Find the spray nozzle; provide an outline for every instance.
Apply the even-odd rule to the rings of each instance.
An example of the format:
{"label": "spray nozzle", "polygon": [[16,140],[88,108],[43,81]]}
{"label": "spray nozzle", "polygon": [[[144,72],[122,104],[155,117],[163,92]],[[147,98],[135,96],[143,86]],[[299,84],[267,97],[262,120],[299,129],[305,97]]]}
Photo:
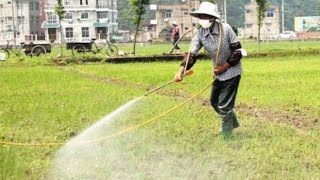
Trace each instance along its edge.
{"label": "spray nozzle", "polygon": [[[175,82],[175,80],[171,80],[173,81],[170,81],[164,84],[163,85],[151,90],[144,95],[145,96],[146,96],[164,87],[174,82]],[[185,76],[193,74],[193,71],[191,70],[189,70],[185,72],[183,76]]]}
{"label": "spray nozzle", "polygon": [[188,75],[192,75],[193,74],[193,70],[189,70],[185,72],[184,75],[184,76]]}

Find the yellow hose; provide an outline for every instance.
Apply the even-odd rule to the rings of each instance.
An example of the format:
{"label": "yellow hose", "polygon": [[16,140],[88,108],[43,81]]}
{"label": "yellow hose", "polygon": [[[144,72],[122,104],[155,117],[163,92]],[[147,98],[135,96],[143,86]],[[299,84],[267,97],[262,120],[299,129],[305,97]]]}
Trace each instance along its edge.
{"label": "yellow hose", "polygon": [[[147,124],[157,120],[160,118],[165,116],[170,113],[189,102],[201,94],[207,89],[210,87],[213,82],[212,80],[203,90],[202,90],[190,98],[180,104],[161,114],[149,120],[143,122],[139,124],[125,129],[119,132],[115,133],[114,134],[98,138],[86,141],[84,141],[76,142],[79,144],[87,144],[92,143],[119,136],[126,133],[137,129]],[[20,146],[54,146],[61,145],[65,144],[65,142],[51,143],[26,143],[14,142],[10,142],[0,141],[0,145]]]}

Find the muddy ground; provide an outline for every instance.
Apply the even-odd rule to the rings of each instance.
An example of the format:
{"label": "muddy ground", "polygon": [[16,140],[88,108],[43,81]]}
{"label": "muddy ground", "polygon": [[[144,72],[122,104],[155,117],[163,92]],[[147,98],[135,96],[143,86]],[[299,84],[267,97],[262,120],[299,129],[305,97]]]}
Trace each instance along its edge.
{"label": "muddy ground", "polygon": [[[267,121],[282,124],[286,124],[290,126],[296,130],[300,132],[304,132],[306,130],[319,129],[320,123],[320,119],[315,117],[310,117],[306,110],[296,108],[286,109],[280,109],[276,110],[270,108],[260,107],[243,103],[236,103],[235,111],[246,116],[253,117],[259,120],[263,121]],[[101,83],[105,83],[118,86],[122,86],[140,89],[144,90],[147,92],[157,87],[149,86],[144,86],[116,79],[104,78],[96,76],[97,75],[86,74],[75,69],[66,69],[62,67],[57,67],[67,73],[76,74],[81,76],[89,80],[93,80]],[[192,97],[192,95],[179,90],[169,90],[161,89],[155,93],[159,94],[172,97],[177,100],[182,101]],[[197,97],[194,102],[202,106],[211,107],[210,103],[209,98]]]}

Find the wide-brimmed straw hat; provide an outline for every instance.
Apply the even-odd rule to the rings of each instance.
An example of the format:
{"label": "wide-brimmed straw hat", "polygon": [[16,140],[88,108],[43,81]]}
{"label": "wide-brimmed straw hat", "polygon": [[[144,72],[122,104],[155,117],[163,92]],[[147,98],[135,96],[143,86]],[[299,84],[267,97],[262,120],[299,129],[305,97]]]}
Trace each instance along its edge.
{"label": "wide-brimmed straw hat", "polygon": [[200,5],[198,10],[188,13],[192,16],[197,17],[202,14],[213,16],[219,19],[220,18],[220,14],[219,14],[217,6],[215,4],[208,2],[202,2]]}

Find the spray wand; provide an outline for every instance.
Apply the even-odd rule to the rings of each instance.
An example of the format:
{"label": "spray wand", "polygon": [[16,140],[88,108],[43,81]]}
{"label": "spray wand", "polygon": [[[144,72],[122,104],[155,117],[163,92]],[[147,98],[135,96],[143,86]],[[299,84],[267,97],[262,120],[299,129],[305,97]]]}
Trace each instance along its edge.
{"label": "spray wand", "polygon": [[[151,90],[145,94],[143,95],[146,96],[147,96],[152,93],[170,84],[176,81],[174,80],[172,80],[158,87]],[[193,71],[191,70],[189,70],[185,72],[183,76],[185,76],[193,74]]]}

